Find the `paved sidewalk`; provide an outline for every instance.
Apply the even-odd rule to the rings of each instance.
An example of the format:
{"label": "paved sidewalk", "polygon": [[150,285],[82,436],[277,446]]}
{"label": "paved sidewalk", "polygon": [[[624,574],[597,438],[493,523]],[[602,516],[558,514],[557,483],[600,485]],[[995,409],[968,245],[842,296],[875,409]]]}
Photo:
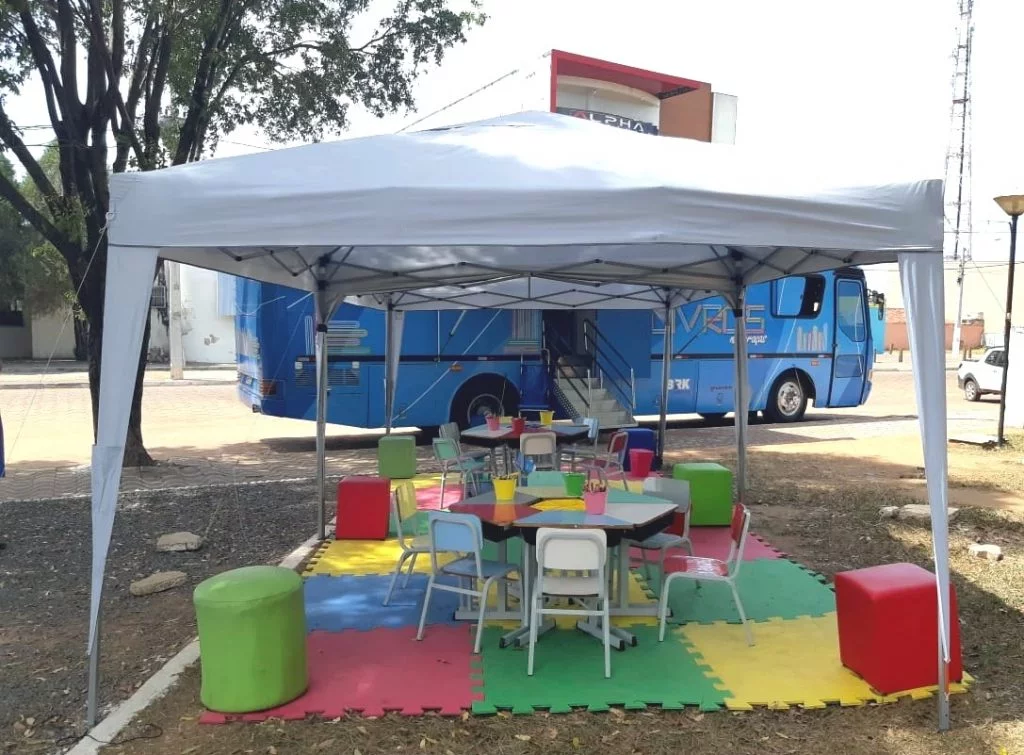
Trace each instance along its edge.
{"label": "paved sidewalk", "polygon": [[[4,361],[0,367],[0,389],[28,389],[62,387],[88,387],[87,363],[61,360],[52,362],[47,366],[43,361]],[[183,380],[171,380],[167,364],[151,364],[146,367],[145,385],[155,385],[181,387],[199,385],[231,385],[237,381],[237,370],[234,364],[187,365]]]}

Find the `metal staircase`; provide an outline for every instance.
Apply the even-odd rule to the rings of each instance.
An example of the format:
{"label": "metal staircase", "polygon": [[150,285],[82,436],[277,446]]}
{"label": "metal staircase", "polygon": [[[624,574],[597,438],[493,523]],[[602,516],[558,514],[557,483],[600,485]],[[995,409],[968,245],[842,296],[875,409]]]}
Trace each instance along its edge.
{"label": "metal staircase", "polygon": [[563,339],[553,331],[545,331],[545,343],[549,356],[549,368],[554,401],[561,412],[570,417],[596,417],[602,430],[637,426],[634,419],[635,399],[635,380],[631,368],[590,320],[584,322],[585,346],[583,353],[572,353]]}

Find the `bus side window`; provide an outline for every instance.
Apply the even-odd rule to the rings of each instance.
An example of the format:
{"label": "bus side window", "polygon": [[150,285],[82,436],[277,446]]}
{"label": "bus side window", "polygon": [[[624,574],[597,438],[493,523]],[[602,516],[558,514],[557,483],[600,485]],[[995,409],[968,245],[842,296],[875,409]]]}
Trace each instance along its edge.
{"label": "bus side window", "polygon": [[812,318],[817,317],[821,310],[825,288],[825,281],[822,276],[812,275],[808,276],[795,276],[772,281],[772,313],[774,317],[795,318]]}

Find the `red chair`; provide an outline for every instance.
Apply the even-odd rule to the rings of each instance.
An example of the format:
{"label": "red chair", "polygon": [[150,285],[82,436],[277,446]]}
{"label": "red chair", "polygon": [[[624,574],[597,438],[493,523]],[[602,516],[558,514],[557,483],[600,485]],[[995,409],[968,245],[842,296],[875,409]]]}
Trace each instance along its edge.
{"label": "red chair", "polygon": [[729,586],[738,612],[745,629],[748,645],[754,646],[753,636],[737,591],[736,582],[743,560],[743,554],[748,533],[750,516],[747,508],[741,504],[734,504],[730,528],[731,540],[730,552],[726,560],[694,556],[670,556],[663,561],[663,580],[661,586],[659,641],[664,641],[668,607],[668,596],[672,582],[676,579],[690,579],[699,582],[726,582]]}

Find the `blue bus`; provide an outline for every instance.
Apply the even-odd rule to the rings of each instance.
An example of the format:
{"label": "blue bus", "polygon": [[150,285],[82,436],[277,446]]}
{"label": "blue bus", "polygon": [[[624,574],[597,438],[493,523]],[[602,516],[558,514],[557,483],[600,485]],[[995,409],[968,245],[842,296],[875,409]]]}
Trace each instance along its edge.
{"label": "blue bus", "polygon": [[[665,355],[663,314],[647,310],[443,310],[406,313],[397,381],[393,425],[430,428],[453,420],[463,427],[483,423],[488,414],[505,415],[551,407],[559,417],[596,416],[604,428],[634,425],[637,417],[660,411],[662,364]],[[854,407],[868,400],[875,349],[869,320],[879,299],[867,291],[862,270],[851,268],[793,277],[749,287],[746,305],[751,409],[778,423],[800,420],[811,400],[816,407]],[[236,329],[240,399],[254,411],[275,416],[315,419],[314,305],[308,294],[277,285],[238,279]],[[719,418],[734,409],[733,311],[722,297],[710,297],[675,309],[667,413]],[[328,422],[370,428],[384,426],[384,312],[345,303],[328,323]]]}

